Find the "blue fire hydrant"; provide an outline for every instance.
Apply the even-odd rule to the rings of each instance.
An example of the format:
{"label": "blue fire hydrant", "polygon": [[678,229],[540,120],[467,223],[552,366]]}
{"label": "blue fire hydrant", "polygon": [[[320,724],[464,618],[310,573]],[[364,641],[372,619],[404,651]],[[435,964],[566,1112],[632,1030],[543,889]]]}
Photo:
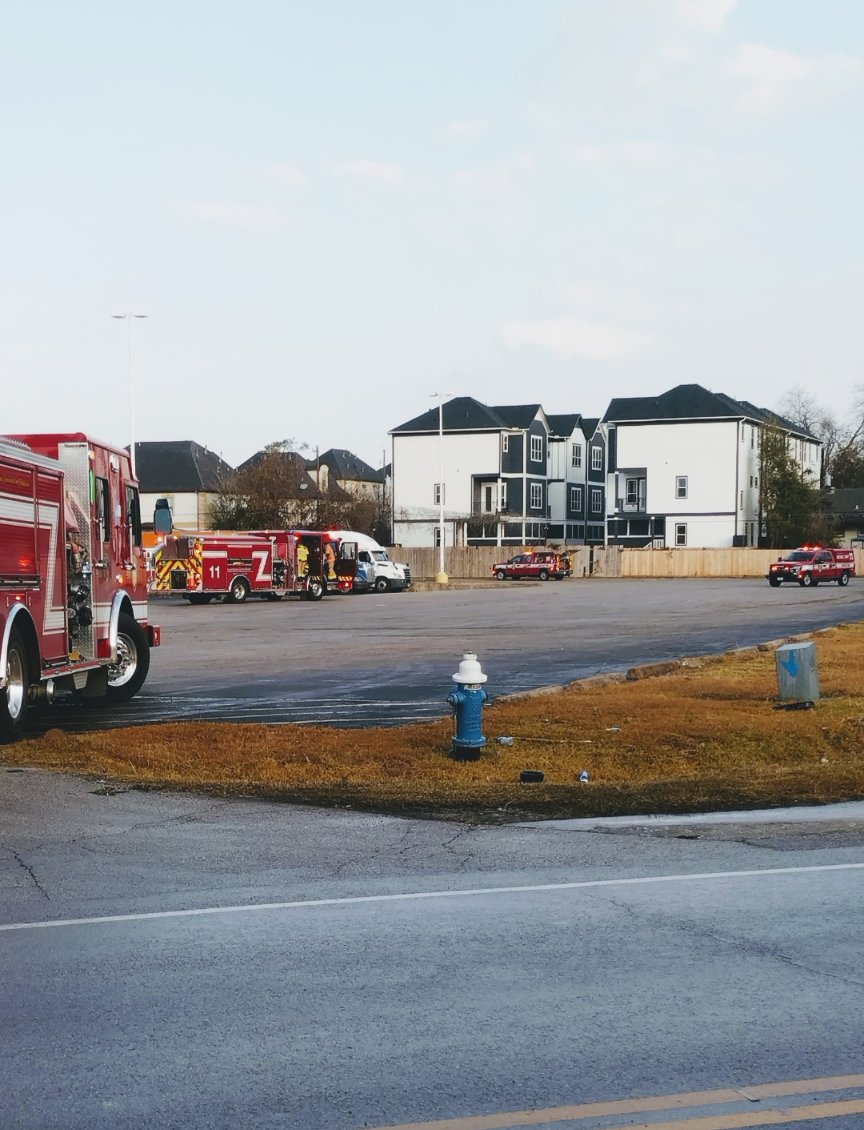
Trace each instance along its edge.
{"label": "blue fire hydrant", "polygon": [[482,708],[488,697],[482,685],[487,681],[487,675],[483,671],[475,653],[465,653],[457,671],[451,678],[457,685],[450,693],[446,700],[453,710],[455,719],[455,732],[452,742],[451,755],[460,760],[470,760],[478,758],[487,741],[482,732]]}

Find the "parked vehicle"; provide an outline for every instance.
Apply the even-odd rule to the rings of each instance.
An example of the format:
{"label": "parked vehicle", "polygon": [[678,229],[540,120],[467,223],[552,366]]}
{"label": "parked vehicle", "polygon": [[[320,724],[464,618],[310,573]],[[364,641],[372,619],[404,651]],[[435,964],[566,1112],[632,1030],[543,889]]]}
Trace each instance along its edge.
{"label": "parked vehicle", "polygon": [[803,546],[789,553],[770,564],[767,579],[771,587],[779,587],[783,581],[796,582],[803,587],[815,586],[820,583],[834,581],[841,586],[846,586],[850,578],[855,576],[855,561],[854,552],[850,549],[836,549],[818,546]]}
{"label": "parked vehicle", "polygon": [[160,644],[159,628],[149,623],[147,609],[147,570],[143,551],[138,490],[128,453],[77,433],[0,437],[0,742],[13,742],[23,735],[29,706],[37,702],[51,703],[56,689],[117,702],[130,700],[143,685],[149,669],[150,649]]}
{"label": "parked vehicle", "polygon": [[494,564],[491,569],[494,576],[500,580],[530,578],[545,581],[551,579],[560,580],[571,575],[572,571],[569,556],[550,550],[540,550],[518,554],[504,562]]}
{"label": "parked vehicle", "polygon": [[325,536],[336,544],[354,543],[357,547],[358,566],[363,566],[370,586],[377,592],[402,591],[411,587],[411,576],[410,567],[405,563],[394,562],[389,557],[387,550],[371,537],[358,532],[341,530],[329,530]]}
{"label": "parked vehicle", "polygon": [[243,603],[253,594],[268,600],[279,600],[292,593],[313,602],[322,599],[330,582],[350,589],[356,566],[356,546],[344,543],[341,557],[320,531],[257,531],[239,534],[193,534],[168,537],[156,555],[152,591],[159,593],[178,593],[194,604],[206,604],[218,597],[232,603]]}

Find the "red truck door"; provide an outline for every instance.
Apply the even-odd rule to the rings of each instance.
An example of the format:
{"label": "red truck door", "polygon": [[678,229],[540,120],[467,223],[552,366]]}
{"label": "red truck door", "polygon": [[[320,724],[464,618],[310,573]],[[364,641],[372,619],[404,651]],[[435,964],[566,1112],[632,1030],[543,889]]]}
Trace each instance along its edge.
{"label": "red truck door", "polygon": [[228,587],[228,559],[227,548],[205,547],[202,553],[202,587],[203,591],[225,592]]}

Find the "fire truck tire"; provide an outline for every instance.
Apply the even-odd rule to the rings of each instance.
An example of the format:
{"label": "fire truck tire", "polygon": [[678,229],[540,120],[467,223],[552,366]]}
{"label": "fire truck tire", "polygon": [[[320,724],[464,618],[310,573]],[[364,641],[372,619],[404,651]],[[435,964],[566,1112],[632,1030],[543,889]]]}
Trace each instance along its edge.
{"label": "fire truck tire", "polygon": [[837,580],[837,584],[842,587],[848,586],[849,581],[849,573],[844,571]]}
{"label": "fire truck tire", "polygon": [[237,577],[231,584],[228,592],[227,599],[228,602],[238,604],[243,603],[247,600],[250,590],[248,582],[243,577]]}
{"label": "fire truck tire", "polygon": [[139,691],[149,673],[150,655],[146,634],[139,623],[127,613],[121,613],[119,617],[117,647],[117,663],[108,668],[108,682],[106,697],[109,701],[120,702],[129,700]]}
{"label": "fire truck tire", "polygon": [[388,578],[384,577],[377,577],[374,583],[374,588],[377,593],[387,593],[390,589],[390,582]]}
{"label": "fire truck tire", "polygon": [[547,581],[549,578],[549,574],[547,570],[541,569],[538,574],[539,580],[543,581]]}
{"label": "fire truck tire", "polygon": [[507,579],[507,573],[503,570],[497,570],[495,576],[499,581],[503,581]]}
{"label": "fire truck tire", "polygon": [[323,578],[315,576],[310,576],[307,581],[305,596],[308,601],[320,601],[326,593],[326,582]]}
{"label": "fire truck tire", "polygon": [[780,579],[776,577],[769,577],[769,585],[772,587],[780,587],[781,583]]}
{"label": "fire truck tire", "polygon": [[803,573],[798,583],[803,587],[811,587],[813,584],[813,576],[809,573]]}
{"label": "fire truck tire", "polygon": [[10,633],[7,655],[6,672],[7,686],[0,694],[0,744],[13,743],[22,736],[26,721],[28,701],[29,665],[27,650],[23,640],[17,629],[13,627]]}

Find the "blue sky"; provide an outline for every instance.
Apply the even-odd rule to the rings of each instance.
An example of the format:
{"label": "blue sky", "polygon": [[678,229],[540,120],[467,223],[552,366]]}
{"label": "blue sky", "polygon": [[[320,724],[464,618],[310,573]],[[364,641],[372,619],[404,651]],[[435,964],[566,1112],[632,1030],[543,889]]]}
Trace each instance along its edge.
{"label": "blue sky", "polygon": [[313,447],[348,447],[378,467],[391,428],[429,408],[437,389],[494,403],[541,402],[548,411],[601,415],[612,396],[654,395],[685,381],[774,408],[789,387],[799,385],[842,416],[861,381],[864,158],[864,5],[854,0],[373,0],[330,3],[175,1],[0,2],[0,370],[4,432],[81,428],[123,444],[130,433],[125,327],[109,315],[134,309],[149,316],[135,325],[133,356],[136,439],[197,439],[236,464],[267,442],[289,438]]}

